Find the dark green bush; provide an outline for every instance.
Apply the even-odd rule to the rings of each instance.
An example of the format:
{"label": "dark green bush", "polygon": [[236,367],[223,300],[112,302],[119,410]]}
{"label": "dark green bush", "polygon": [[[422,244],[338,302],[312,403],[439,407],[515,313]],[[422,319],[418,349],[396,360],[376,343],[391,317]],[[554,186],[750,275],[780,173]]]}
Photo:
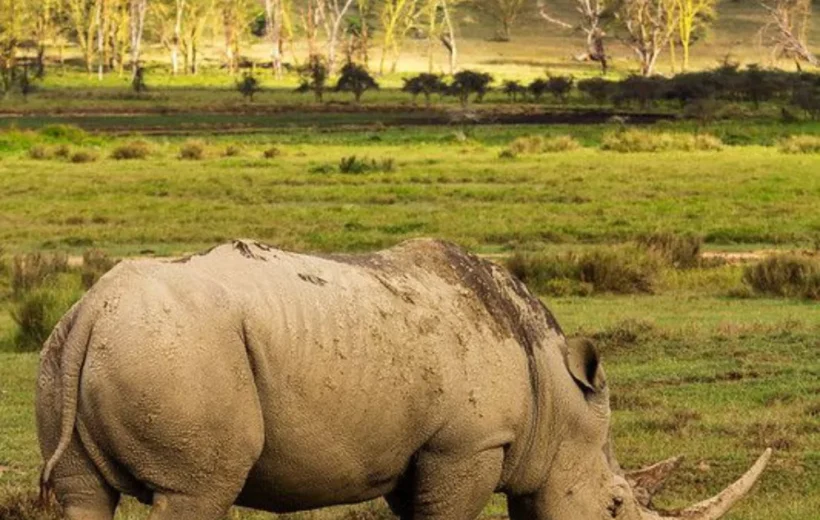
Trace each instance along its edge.
{"label": "dark green bush", "polygon": [[522,85],[520,82],[512,80],[505,80],[502,86],[502,92],[507,95],[507,96],[511,102],[516,102],[520,96],[522,100],[525,98],[527,91],[527,87]]}
{"label": "dark green bush", "polygon": [[77,144],[83,141],[87,137],[87,133],[82,129],[74,125],[62,124],[51,124],[42,127],[38,132],[41,136],[55,140],[68,141],[72,143]]}
{"label": "dark green bush", "polygon": [[395,165],[394,160],[390,158],[379,160],[370,160],[366,158],[361,158],[354,155],[341,158],[338,169],[340,173],[351,174],[358,174],[378,172],[388,173],[395,170]]}
{"label": "dark green bush", "polygon": [[551,76],[547,78],[546,86],[546,90],[557,100],[562,103],[565,103],[572,88],[574,80],[571,76]]}
{"label": "dark green bush", "polygon": [[425,97],[425,102],[429,107],[432,94],[442,94],[447,92],[447,86],[439,75],[427,73],[422,73],[413,77],[403,79],[404,84],[401,90],[412,95],[415,103],[417,96],[421,94]]}
{"label": "dark green bush", "polygon": [[295,91],[303,93],[308,92],[313,92],[317,102],[322,102],[328,76],[329,72],[323,57],[316,55],[311,55],[306,64],[297,69],[300,79],[300,84]]}
{"label": "dark green bush", "polygon": [[743,275],[743,282],[749,286],[757,293],[784,297],[820,300],[820,257],[814,256],[803,256],[795,254],[781,254],[772,256],[755,264],[745,267]]}
{"label": "dark green bush", "polygon": [[548,89],[547,81],[542,78],[537,78],[530,83],[527,87],[527,89],[530,94],[536,102],[540,102],[544,95]]}
{"label": "dark green bush", "polygon": [[352,92],[357,103],[359,102],[363,93],[368,90],[376,90],[380,87],[374,79],[364,67],[355,63],[347,62],[343,67],[336,85],[335,90],[338,91]]}
{"label": "dark green bush", "polygon": [[577,82],[577,86],[578,90],[596,102],[602,104],[609,100],[613,95],[617,87],[615,82],[597,78],[594,78],[581,80]]}
{"label": "dark green bush", "polygon": [[243,98],[252,102],[254,97],[261,89],[258,79],[250,72],[245,72],[243,75],[241,80],[237,81],[236,85],[236,89],[243,97]]}
{"label": "dark green bush", "polygon": [[476,102],[481,102],[484,96],[489,90],[493,79],[491,75],[487,73],[483,73],[471,70],[463,70],[456,73],[453,78],[453,82],[448,86],[448,93],[458,98],[462,105],[466,106],[469,100],[469,96],[474,95]]}

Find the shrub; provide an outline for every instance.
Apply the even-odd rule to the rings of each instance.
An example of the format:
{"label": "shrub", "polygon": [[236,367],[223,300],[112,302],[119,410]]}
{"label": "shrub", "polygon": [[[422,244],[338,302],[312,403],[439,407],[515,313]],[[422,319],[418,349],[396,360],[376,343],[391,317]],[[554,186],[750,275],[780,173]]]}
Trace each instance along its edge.
{"label": "shrub", "polygon": [[87,133],[77,126],[64,124],[50,124],[41,128],[38,132],[41,136],[56,140],[68,141],[76,144],[83,141],[87,137]]}
{"label": "shrub", "polygon": [[236,84],[236,89],[243,97],[243,98],[252,102],[255,94],[261,90],[261,88],[258,80],[251,72],[245,72],[240,80]]}
{"label": "shrub", "polygon": [[43,285],[58,274],[68,271],[68,257],[64,254],[46,254],[38,252],[19,255],[12,257],[11,274],[11,285],[13,296],[18,297],[25,293]]}
{"label": "shrub", "polygon": [[31,159],[40,160],[45,160],[50,159],[52,155],[50,150],[46,146],[38,144],[29,148],[28,154]]}
{"label": "shrub", "polygon": [[71,162],[76,164],[83,163],[95,162],[98,158],[97,154],[89,151],[84,150],[80,150],[73,153],[70,158]]}
{"label": "shrub", "polygon": [[820,257],[814,256],[802,256],[794,254],[781,254],[772,256],[760,262],[746,267],[743,274],[743,282],[749,286],[758,293],[784,297],[820,300]]}
{"label": "shrub", "polygon": [[281,151],[278,147],[273,146],[263,151],[263,157],[266,159],[272,159],[277,157],[281,155]]}
{"label": "shrub", "polygon": [[435,93],[443,93],[447,91],[447,86],[439,75],[427,73],[422,73],[413,77],[403,79],[404,84],[401,91],[409,93],[413,96],[414,102],[419,94],[422,94],[425,98],[426,105],[430,105],[431,95]]}
{"label": "shrub", "polygon": [[83,264],[81,274],[81,278],[82,284],[85,289],[89,289],[98,281],[100,277],[106,273],[116,265],[117,261],[111,258],[103,250],[94,249],[85,251],[83,255]]}
{"label": "shrub", "polygon": [[616,89],[616,83],[611,81],[605,80],[601,78],[592,78],[579,81],[577,85],[578,90],[599,104],[603,104],[612,96]]}
{"label": "shrub", "polygon": [[187,140],[182,146],[178,155],[179,160],[202,160],[205,155],[205,145],[203,142],[196,140]]}
{"label": "shrub", "polygon": [[532,81],[527,87],[527,89],[532,96],[537,102],[541,101],[542,97],[546,93],[548,89],[546,79],[539,78]]}
{"label": "shrub", "polygon": [[322,102],[328,75],[328,70],[324,60],[320,55],[312,55],[306,64],[297,69],[300,79],[300,84],[295,91],[300,92],[313,92],[317,102]]}
{"label": "shrub", "polygon": [[56,146],[53,152],[54,156],[61,159],[69,159],[71,154],[71,150],[68,145],[64,144]]}
{"label": "shrub", "polygon": [[137,140],[117,146],[112,152],[111,157],[116,160],[125,160],[144,159],[150,154],[149,144],[146,142],[141,140]]}
{"label": "shrub", "polygon": [[527,91],[527,87],[522,85],[521,83],[517,81],[508,80],[504,82],[502,88],[503,93],[506,94],[511,102],[516,102],[519,96],[523,99],[526,95]]}
{"label": "shrub", "polygon": [[780,151],[784,153],[790,153],[794,154],[799,153],[820,153],[820,136],[806,135],[794,135],[780,141],[779,146]]}
{"label": "shrub", "polygon": [[241,150],[238,146],[234,145],[228,145],[225,149],[223,153],[224,158],[225,157],[235,157],[241,155]]}
{"label": "shrub", "polygon": [[565,103],[570,92],[574,81],[571,76],[551,76],[547,79],[546,86],[546,90],[561,103]]}
{"label": "shrub", "polygon": [[618,87],[616,92],[613,96],[613,102],[617,105],[628,103],[637,102],[640,108],[644,109],[648,107],[663,96],[666,85],[662,78],[654,77],[631,76],[618,83]]}
{"label": "shrub", "polygon": [[359,174],[375,172],[381,172],[388,173],[395,170],[395,164],[393,158],[388,158],[380,160],[370,160],[366,158],[361,158],[354,155],[347,157],[340,158],[339,169],[339,173],[352,174]]}
{"label": "shrub", "polygon": [[674,267],[679,268],[691,268],[699,266],[701,249],[703,242],[702,237],[694,235],[683,235],[666,232],[660,232],[639,237],[638,244],[642,247],[658,254]]}
{"label": "shrub", "polygon": [[580,148],[580,143],[571,136],[567,135],[551,137],[536,136],[519,137],[512,141],[508,148],[510,152],[515,155],[520,154],[531,154],[555,152],[570,151]]}
{"label": "shrub", "polygon": [[20,351],[35,351],[39,350],[59,320],[82,294],[74,288],[64,287],[59,284],[40,287],[24,294],[14,305],[12,311],[12,318],[17,327],[14,336],[15,347]]}
{"label": "shrub", "polygon": [[636,129],[630,129],[606,134],[602,138],[601,149],[624,153],[637,152],[656,152],[673,150],[690,151],[698,150],[703,151],[715,151],[723,149],[723,142],[718,138],[708,134],[693,135],[689,134],[673,134],[662,132],[652,132]]}
{"label": "shrub", "polygon": [[366,90],[376,90],[380,87],[373,78],[363,66],[348,61],[343,67],[335,88],[336,91],[347,91],[353,93],[356,103],[359,103],[362,95]]}
{"label": "shrub", "polygon": [[463,70],[456,73],[451,84],[448,88],[448,92],[452,95],[457,97],[463,106],[467,105],[469,100],[469,96],[475,94],[475,102],[481,102],[484,96],[489,90],[489,85],[494,81],[490,74],[469,70]]}
{"label": "shrub", "polygon": [[145,68],[139,65],[138,65],[133,75],[131,83],[131,88],[135,93],[140,94],[148,90],[147,85],[145,81]]}
{"label": "shrub", "polygon": [[538,254],[514,255],[508,260],[507,265],[511,272],[536,292],[562,296],[571,294],[576,295],[586,295],[601,292],[608,292],[625,294],[653,292],[663,261],[657,256],[636,248],[624,246],[620,247],[554,255]]}

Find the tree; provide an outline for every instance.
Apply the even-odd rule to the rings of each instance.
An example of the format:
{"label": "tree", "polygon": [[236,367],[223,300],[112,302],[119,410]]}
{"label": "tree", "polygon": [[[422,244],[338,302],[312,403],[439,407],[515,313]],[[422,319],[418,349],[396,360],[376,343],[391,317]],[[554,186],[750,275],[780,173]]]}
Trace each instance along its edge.
{"label": "tree", "polygon": [[241,40],[249,21],[249,9],[248,0],[218,0],[222,19],[225,50],[226,67],[229,73],[233,75],[238,71],[239,65]]}
{"label": "tree", "polygon": [[435,93],[442,93],[446,91],[447,86],[442,79],[441,76],[430,73],[422,73],[412,77],[403,79],[404,84],[401,91],[409,93],[413,96],[415,102],[416,97],[420,94],[424,95],[426,104],[429,108],[431,99],[431,95]]}
{"label": "tree", "polygon": [[29,7],[32,10],[31,15],[33,19],[33,36],[35,41],[36,49],[35,67],[34,76],[41,79],[45,73],[45,55],[47,42],[53,39],[55,35],[55,20],[59,5],[53,0],[41,0],[37,2],[32,2]]}
{"label": "tree", "polygon": [[643,76],[652,76],[658,57],[669,42],[677,26],[677,19],[678,13],[675,7],[675,0],[617,0],[614,9],[614,15],[624,33],[618,37],[634,51],[639,61],[640,71]]}
{"label": "tree", "polygon": [[17,58],[17,49],[22,37],[22,6],[19,0],[0,0],[0,79],[2,83],[0,89],[4,95],[9,92],[16,78]]}
{"label": "tree", "polygon": [[799,62],[804,61],[816,67],[820,61],[810,50],[808,44],[808,35],[810,27],[811,13],[811,0],[774,0],[773,3],[760,2],[769,14],[769,19],[760,32],[761,40],[770,47],[774,58],[784,58],[793,60],[798,70],[802,70]]}
{"label": "tree", "polygon": [[198,57],[199,45],[208,20],[214,9],[214,0],[187,0],[187,8],[183,22],[181,35],[183,56],[184,60],[184,68],[192,74],[198,74]]}
{"label": "tree", "polygon": [[241,93],[244,98],[249,100],[252,102],[255,94],[261,90],[258,79],[251,73],[245,72],[241,80],[237,82],[236,89]]}
{"label": "tree", "polygon": [[75,37],[82,53],[87,72],[90,76],[92,72],[94,56],[94,39],[96,27],[98,19],[96,14],[100,8],[100,4],[103,0],[66,0],[68,5],[69,16]]}
{"label": "tree", "polygon": [[497,33],[497,39],[500,41],[510,41],[512,30],[525,4],[525,0],[473,0],[473,4],[476,9],[484,13],[490,17],[498,24]]}
{"label": "tree", "polygon": [[367,90],[374,90],[379,88],[376,82],[363,66],[348,61],[343,67],[335,89],[337,91],[347,91],[353,93],[357,104],[358,104],[363,93]]}
{"label": "tree", "polygon": [[449,93],[457,97],[461,103],[463,107],[467,106],[470,94],[475,94],[476,102],[480,102],[489,89],[489,85],[494,80],[490,74],[469,70],[464,70],[455,74],[453,80],[448,89]]}
{"label": "tree", "polygon": [[354,0],[324,0],[327,5],[327,9],[330,13],[330,30],[328,36],[328,61],[327,66],[328,70],[332,72],[335,68],[336,56],[336,49],[338,41],[339,33],[343,20]]}
{"label": "tree", "polygon": [[[702,29],[715,18],[715,7],[718,0],[675,0],[675,7],[677,11],[678,25],[677,35],[680,41],[683,53],[682,70],[685,71],[689,69],[690,53],[690,48],[695,39],[695,34],[697,30]],[[670,49],[675,50],[672,45]]]}
{"label": "tree", "polygon": [[[456,70],[457,54],[457,48],[454,27],[450,15],[450,11],[448,0],[427,0],[422,9],[426,17],[427,31],[428,72],[432,74],[434,70],[433,61],[434,50],[440,42],[448,52],[450,74],[455,74]],[[454,0],[450,0],[451,4]]]}
{"label": "tree", "polygon": [[307,92],[312,91],[317,102],[322,102],[324,92],[326,85],[328,74],[328,68],[323,58],[318,55],[311,56],[306,64],[298,68],[298,72],[300,77],[300,84],[295,91],[300,92]]}
{"label": "tree", "polygon": [[[604,76],[608,70],[608,59],[606,54],[604,38],[606,34],[603,27],[605,14],[607,13],[607,0],[575,0],[576,6],[576,11],[580,14],[581,20],[577,28],[581,30],[585,35],[587,43],[587,52],[575,58],[582,60],[588,60],[600,63]],[[543,0],[538,0],[539,15],[548,22],[567,29],[576,29],[576,27],[553,16],[548,12]]]}
{"label": "tree", "polygon": [[265,9],[266,33],[271,46],[271,61],[272,69],[277,77],[281,77],[282,73],[282,32],[284,13],[282,0],[264,0]]}
{"label": "tree", "polygon": [[382,26],[382,52],[379,70],[384,75],[385,64],[388,54],[392,54],[393,62],[390,70],[394,71],[397,63],[401,42],[417,16],[419,4],[418,0],[384,0],[380,14]]}

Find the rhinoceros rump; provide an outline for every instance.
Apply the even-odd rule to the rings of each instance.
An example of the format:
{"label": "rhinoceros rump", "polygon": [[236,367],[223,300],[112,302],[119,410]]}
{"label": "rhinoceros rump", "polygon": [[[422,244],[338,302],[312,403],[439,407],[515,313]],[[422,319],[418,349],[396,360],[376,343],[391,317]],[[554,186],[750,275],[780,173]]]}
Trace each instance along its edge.
{"label": "rhinoceros rump", "polygon": [[[415,240],[372,255],[317,257],[286,253],[252,241],[237,241],[177,262],[124,261],[104,277],[60,322],[42,350],[36,405],[40,446],[46,462],[41,481],[43,493],[54,492],[71,520],[110,520],[122,493],[152,504],[150,520],[220,519],[233,503],[280,513],[385,497],[393,510],[406,520],[469,520],[477,517],[493,491],[506,492],[513,520],[641,520],[662,518],[645,508],[674,461],[623,475],[609,447],[610,397],[595,348],[585,341],[567,341],[549,311],[505,270],[441,241]],[[768,450],[744,476],[716,497],[679,513],[686,519],[716,519],[753,485],[768,461]]]}

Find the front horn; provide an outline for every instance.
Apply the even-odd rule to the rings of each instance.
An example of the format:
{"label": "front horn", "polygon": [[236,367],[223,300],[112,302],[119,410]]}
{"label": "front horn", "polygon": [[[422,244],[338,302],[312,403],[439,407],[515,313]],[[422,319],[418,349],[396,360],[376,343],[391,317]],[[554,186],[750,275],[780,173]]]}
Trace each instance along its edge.
{"label": "front horn", "polygon": [[671,516],[661,516],[649,510],[642,510],[641,515],[644,520],[672,520],[676,519],[695,520],[717,520],[722,516],[740,499],[745,496],[761,475],[768,463],[772,453],[772,448],[767,448],[750,469],[740,478],[717,495],[676,513]]}

